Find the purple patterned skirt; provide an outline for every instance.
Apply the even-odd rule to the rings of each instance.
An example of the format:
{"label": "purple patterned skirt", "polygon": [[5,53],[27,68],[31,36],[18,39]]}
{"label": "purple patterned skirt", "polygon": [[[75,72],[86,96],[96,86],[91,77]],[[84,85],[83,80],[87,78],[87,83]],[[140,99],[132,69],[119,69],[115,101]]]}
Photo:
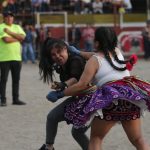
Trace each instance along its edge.
{"label": "purple patterned skirt", "polygon": [[[124,79],[111,82],[108,83],[86,95],[78,95],[73,102],[65,106],[65,113],[64,115],[66,120],[68,124],[73,124],[75,128],[83,127],[89,124],[88,122],[91,122],[94,117],[98,115],[101,119],[110,120],[114,120],[118,121],[135,119],[140,117],[141,111],[146,110],[150,111],[150,83],[144,81],[137,78],[133,76],[129,77],[125,77]],[[101,112],[101,114],[99,113],[97,112]]]}

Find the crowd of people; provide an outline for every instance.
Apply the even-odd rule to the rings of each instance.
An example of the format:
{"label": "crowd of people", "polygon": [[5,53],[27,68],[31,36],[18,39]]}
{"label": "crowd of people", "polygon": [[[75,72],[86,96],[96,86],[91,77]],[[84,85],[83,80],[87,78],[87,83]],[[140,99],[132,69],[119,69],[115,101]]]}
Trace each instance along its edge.
{"label": "crowd of people", "polygon": [[113,7],[114,5],[118,5],[119,7],[123,7],[126,11],[127,13],[132,11],[132,2],[131,4],[130,0],[19,0],[21,1],[13,0],[3,0],[2,5],[2,9],[8,9],[12,11],[17,14],[17,13],[24,12],[29,13],[40,12],[59,11],[66,11],[71,13],[80,14],[92,13],[96,14],[109,13],[113,13]]}
{"label": "crowd of people", "polygon": [[[66,43],[61,39],[52,38],[51,31],[48,27],[47,29],[42,25],[37,30],[32,26],[25,24],[22,29],[21,25],[14,24],[14,12],[10,11],[3,11],[3,23],[0,24],[0,106],[7,106],[6,89],[6,85],[9,72],[11,70],[12,80],[12,105],[23,105],[27,104],[19,99],[19,86],[22,58],[24,62],[27,62],[27,56],[30,56],[32,63],[35,63],[35,55],[34,48],[38,47],[32,43],[38,39],[40,53],[39,60],[39,72],[42,80],[47,83],[52,83],[52,89],[46,97],[49,101],[53,103],[66,96],[70,96],[48,113],[46,125],[46,138],[45,142],[39,150],[54,150],[54,144],[57,133],[58,123],[65,120],[67,124],[73,124],[72,133],[74,138],[83,150],[101,150],[104,137],[117,122],[121,123],[126,134],[129,140],[137,150],[150,150],[149,144],[144,140],[141,130],[141,117],[144,111],[146,110],[150,111],[150,83],[129,74],[137,60],[137,56],[133,55],[127,60],[125,60],[118,46],[118,41],[116,32],[110,27],[99,27],[94,30],[87,23],[87,27],[81,32],[77,29],[77,33],[79,39],[75,40],[74,23],[70,34],[70,43]],[[81,36],[85,37],[85,51],[81,51],[76,48],[80,48],[79,41]],[[55,70],[59,75],[60,81],[54,81],[54,75]],[[91,127],[90,138],[88,138],[84,133]],[[149,32],[143,30],[143,36],[147,36],[149,39]],[[149,22],[148,20],[146,29],[149,29]]]}

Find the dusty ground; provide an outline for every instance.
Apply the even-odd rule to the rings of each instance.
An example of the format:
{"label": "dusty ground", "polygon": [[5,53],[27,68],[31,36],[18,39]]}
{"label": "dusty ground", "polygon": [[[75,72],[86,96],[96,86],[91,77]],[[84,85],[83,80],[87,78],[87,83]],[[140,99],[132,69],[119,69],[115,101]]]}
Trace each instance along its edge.
{"label": "dusty ground", "polygon": [[[37,150],[44,143],[45,139],[45,128],[46,116],[50,109],[59,103],[52,104],[45,99],[45,95],[49,92],[49,87],[41,81],[39,79],[38,69],[38,65],[34,65],[29,63],[30,64],[23,64],[21,76],[20,93],[20,99],[28,103],[26,106],[13,106],[11,98],[11,80],[9,76],[7,87],[7,99],[8,107],[0,107],[0,150]],[[116,125],[111,131],[106,138],[103,146],[105,150],[135,150],[129,142],[123,130],[122,129],[121,125]],[[67,123],[63,122],[59,124],[58,134],[56,139],[55,148],[57,150],[80,150],[80,148],[73,139],[70,132],[71,126],[65,125]],[[132,74],[136,74],[145,79],[150,80],[150,61],[140,60],[132,73]],[[145,118],[142,119],[143,125],[142,127],[145,138],[150,142],[150,114],[147,113]],[[87,133],[89,136],[89,131]]]}

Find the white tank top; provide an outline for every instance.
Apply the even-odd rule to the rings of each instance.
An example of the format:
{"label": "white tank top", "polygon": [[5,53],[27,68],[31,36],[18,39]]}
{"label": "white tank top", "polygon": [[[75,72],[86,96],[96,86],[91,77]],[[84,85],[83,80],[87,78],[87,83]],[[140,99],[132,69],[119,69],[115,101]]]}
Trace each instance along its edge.
{"label": "white tank top", "polygon": [[[95,57],[96,57],[99,64],[99,68],[92,82],[98,86],[99,87],[106,83],[110,81],[121,79],[126,76],[130,76],[130,74],[128,70],[122,71],[115,70],[109,63],[106,59],[106,58],[103,57],[95,54],[95,55],[92,56]],[[113,59],[112,60],[113,64],[116,66],[121,67],[121,68],[125,66],[124,64],[120,64]],[[124,60],[124,58],[122,54],[120,53],[119,52],[118,57],[120,60]]]}

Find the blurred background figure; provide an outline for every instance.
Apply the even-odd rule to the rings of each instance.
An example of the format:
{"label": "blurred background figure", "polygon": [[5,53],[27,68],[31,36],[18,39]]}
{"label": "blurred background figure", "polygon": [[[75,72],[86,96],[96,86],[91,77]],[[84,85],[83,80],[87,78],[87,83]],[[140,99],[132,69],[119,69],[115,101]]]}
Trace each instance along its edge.
{"label": "blurred background figure", "polygon": [[47,31],[44,25],[45,24],[41,24],[39,28],[37,30],[37,42],[36,40],[37,44],[37,48],[38,56],[37,56],[39,60],[40,56],[40,50],[42,49],[44,41],[45,41],[47,35]]}
{"label": "blurred background figure", "polygon": [[80,14],[82,12],[83,8],[83,1],[81,0],[70,0],[70,5],[72,5],[72,8],[74,12],[74,14]]}
{"label": "blurred background figure", "polygon": [[50,5],[50,0],[41,0],[41,4],[40,9],[41,12],[48,12],[50,8],[49,9]]}
{"label": "blurred background figure", "polygon": [[69,43],[71,46],[74,46],[79,49],[81,37],[81,33],[80,29],[76,26],[76,23],[73,23],[71,28],[70,29],[68,33]]}
{"label": "blurred background figure", "polygon": [[84,29],[83,28],[82,36],[84,44],[84,49],[89,52],[91,52],[93,49],[94,39],[94,35],[95,31],[93,27],[89,24],[88,23]]}
{"label": "blurred background figure", "polygon": [[22,54],[24,63],[27,63],[28,60],[31,59],[32,63],[35,63],[35,53],[33,47],[33,35],[29,25],[27,23],[24,28],[24,30],[26,34],[26,36],[23,42],[23,49]]}
{"label": "blurred background figure", "polygon": [[36,47],[36,46],[37,32],[35,26],[34,25],[30,25],[30,28],[33,40],[32,38],[32,44],[35,56],[35,60],[37,57],[38,53]]}
{"label": "blurred background figure", "polygon": [[103,12],[103,4],[102,0],[94,0],[92,4],[93,12],[93,13],[98,14],[102,14]]}
{"label": "blurred background figure", "polygon": [[123,0],[123,5],[126,13],[131,13],[132,11],[132,4],[130,0]]}
{"label": "blurred background figure", "polygon": [[113,13],[113,5],[111,0],[104,0],[103,3],[103,13],[108,13],[106,14],[110,13]]}
{"label": "blurred background figure", "polygon": [[47,31],[47,38],[52,38],[52,33],[50,28],[48,26]]}
{"label": "blurred background figure", "polygon": [[31,0],[31,4],[32,12],[36,12],[40,10],[40,6],[41,2],[40,4],[39,0]]}
{"label": "blurred background figure", "polygon": [[143,42],[144,46],[144,56],[145,60],[149,60],[147,59],[150,58],[150,20],[147,20],[146,22],[146,26],[142,32],[143,40],[144,44]]}

